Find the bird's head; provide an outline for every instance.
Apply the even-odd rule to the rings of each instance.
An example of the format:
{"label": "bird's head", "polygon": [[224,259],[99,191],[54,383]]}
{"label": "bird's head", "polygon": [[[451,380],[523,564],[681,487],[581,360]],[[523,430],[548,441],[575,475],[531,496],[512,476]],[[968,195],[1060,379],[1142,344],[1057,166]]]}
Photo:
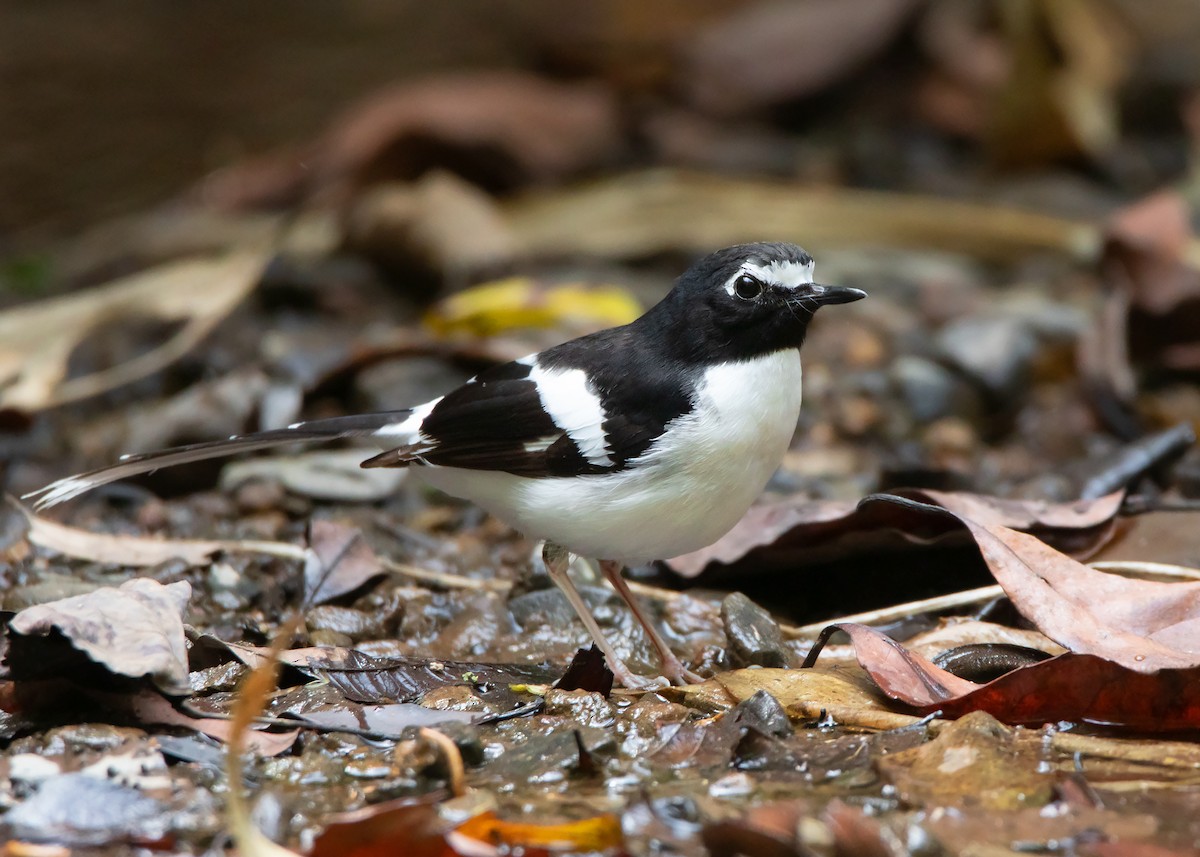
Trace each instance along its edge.
{"label": "bird's head", "polygon": [[680,278],[664,305],[673,317],[676,330],[684,324],[692,334],[689,350],[694,350],[703,342],[703,350],[720,349],[721,355],[734,359],[802,345],[812,315],[823,305],[853,302],[867,296],[862,289],[814,283],[814,260],[801,247],[786,243],[758,243],[738,245],[714,252],[695,263]]}

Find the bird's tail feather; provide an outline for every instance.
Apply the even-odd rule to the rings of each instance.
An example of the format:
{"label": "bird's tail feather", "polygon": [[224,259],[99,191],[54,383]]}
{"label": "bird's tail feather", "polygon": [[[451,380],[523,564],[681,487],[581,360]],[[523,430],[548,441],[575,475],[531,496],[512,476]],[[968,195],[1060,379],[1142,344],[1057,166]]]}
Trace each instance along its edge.
{"label": "bird's tail feather", "polygon": [[412,413],[411,409],[370,414],[353,415],[296,423],[286,428],[243,435],[235,435],[225,440],[204,442],[171,448],[155,452],[122,456],[116,464],[58,480],[38,490],[25,495],[23,499],[33,499],[35,509],[40,510],[69,500],[95,488],[118,480],[172,466],[269,448],[297,442],[330,442],[339,439],[370,436],[401,424]]}

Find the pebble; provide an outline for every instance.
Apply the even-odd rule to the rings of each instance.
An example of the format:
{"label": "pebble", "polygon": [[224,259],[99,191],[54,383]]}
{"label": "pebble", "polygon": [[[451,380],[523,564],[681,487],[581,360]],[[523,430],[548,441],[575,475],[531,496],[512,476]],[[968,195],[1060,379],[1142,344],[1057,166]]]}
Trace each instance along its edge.
{"label": "pebble", "polygon": [[980,419],[983,409],[983,403],[979,393],[964,378],[932,360],[917,356],[901,355],[894,360],[890,368],[891,378],[915,423],[927,423],[949,416],[958,416],[973,420]]}
{"label": "pebble", "polygon": [[997,398],[1001,404],[1011,404],[1027,389],[1030,376],[1030,368],[1037,349],[1037,341],[1028,324],[1019,319],[1006,316],[973,316],[951,322],[936,335],[935,343],[938,354],[950,365],[957,369],[991,395]]}
{"label": "pebble", "polygon": [[789,659],[780,628],[768,612],[741,593],[736,592],[726,596],[721,605],[721,615],[729,642],[738,660],[748,665],[782,668],[789,666]]}
{"label": "pebble", "polygon": [[599,693],[580,690],[568,691],[552,688],[546,693],[544,715],[564,716],[579,724],[607,728],[615,722],[615,713],[611,704]]}

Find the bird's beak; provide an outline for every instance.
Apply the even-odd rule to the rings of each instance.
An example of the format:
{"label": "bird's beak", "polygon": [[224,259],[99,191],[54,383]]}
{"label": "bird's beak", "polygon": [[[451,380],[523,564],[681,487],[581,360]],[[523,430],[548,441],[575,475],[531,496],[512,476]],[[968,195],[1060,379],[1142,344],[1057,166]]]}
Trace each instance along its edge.
{"label": "bird's beak", "polygon": [[852,302],[867,297],[867,293],[860,289],[849,287],[817,284],[813,283],[805,288],[810,291],[805,297],[810,301],[818,305],[841,304]]}

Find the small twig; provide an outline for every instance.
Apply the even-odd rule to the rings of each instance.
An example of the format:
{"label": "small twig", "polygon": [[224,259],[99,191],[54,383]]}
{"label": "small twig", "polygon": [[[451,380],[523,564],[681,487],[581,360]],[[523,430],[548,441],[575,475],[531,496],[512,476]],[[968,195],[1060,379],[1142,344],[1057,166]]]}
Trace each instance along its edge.
{"label": "small twig", "polygon": [[1171,428],[1148,435],[1124,446],[1102,460],[1089,463],[1087,475],[1080,489],[1080,497],[1084,499],[1097,499],[1120,489],[1129,487],[1139,479],[1183,455],[1196,441],[1196,435],[1190,423],[1181,423]]}
{"label": "small twig", "polygon": [[1153,562],[1137,561],[1116,561],[1090,562],[1090,567],[1099,571],[1117,574],[1125,577],[1142,578],[1151,578],[1162,577],[1170,579],[1195,580],[1200,580],[1200,569],[1191,568],[1177,565]]}
{"label": "small twig", "polygon": [[421,727],[418,733],[422,738],[435,745],[443,756],[449,771],[449,786],[453,797],[461,797],[466,793],[464,764],[461,753],[451,738],[439,731],[428,727]]}
{"label": "small twig", "polygon": [[380,557],[382,563],[388,570],[416,580],[451,589],[468,589],[506,592],[513,587],[510,581],[493,579],[481,580],[449,572],[442,572],[421,568],[392,560],[386,557]]}
{"label": "small twig", "polygon": [[893,621],[924,613],[936,612],[977,603],[1005,595],[999,584],[985,587],[928,598],[888,607],[830,619],[801,626],[779,625],[784,635],[792,639],[807,639],[816,636],[828,625],[839,623],[873,624]]}

